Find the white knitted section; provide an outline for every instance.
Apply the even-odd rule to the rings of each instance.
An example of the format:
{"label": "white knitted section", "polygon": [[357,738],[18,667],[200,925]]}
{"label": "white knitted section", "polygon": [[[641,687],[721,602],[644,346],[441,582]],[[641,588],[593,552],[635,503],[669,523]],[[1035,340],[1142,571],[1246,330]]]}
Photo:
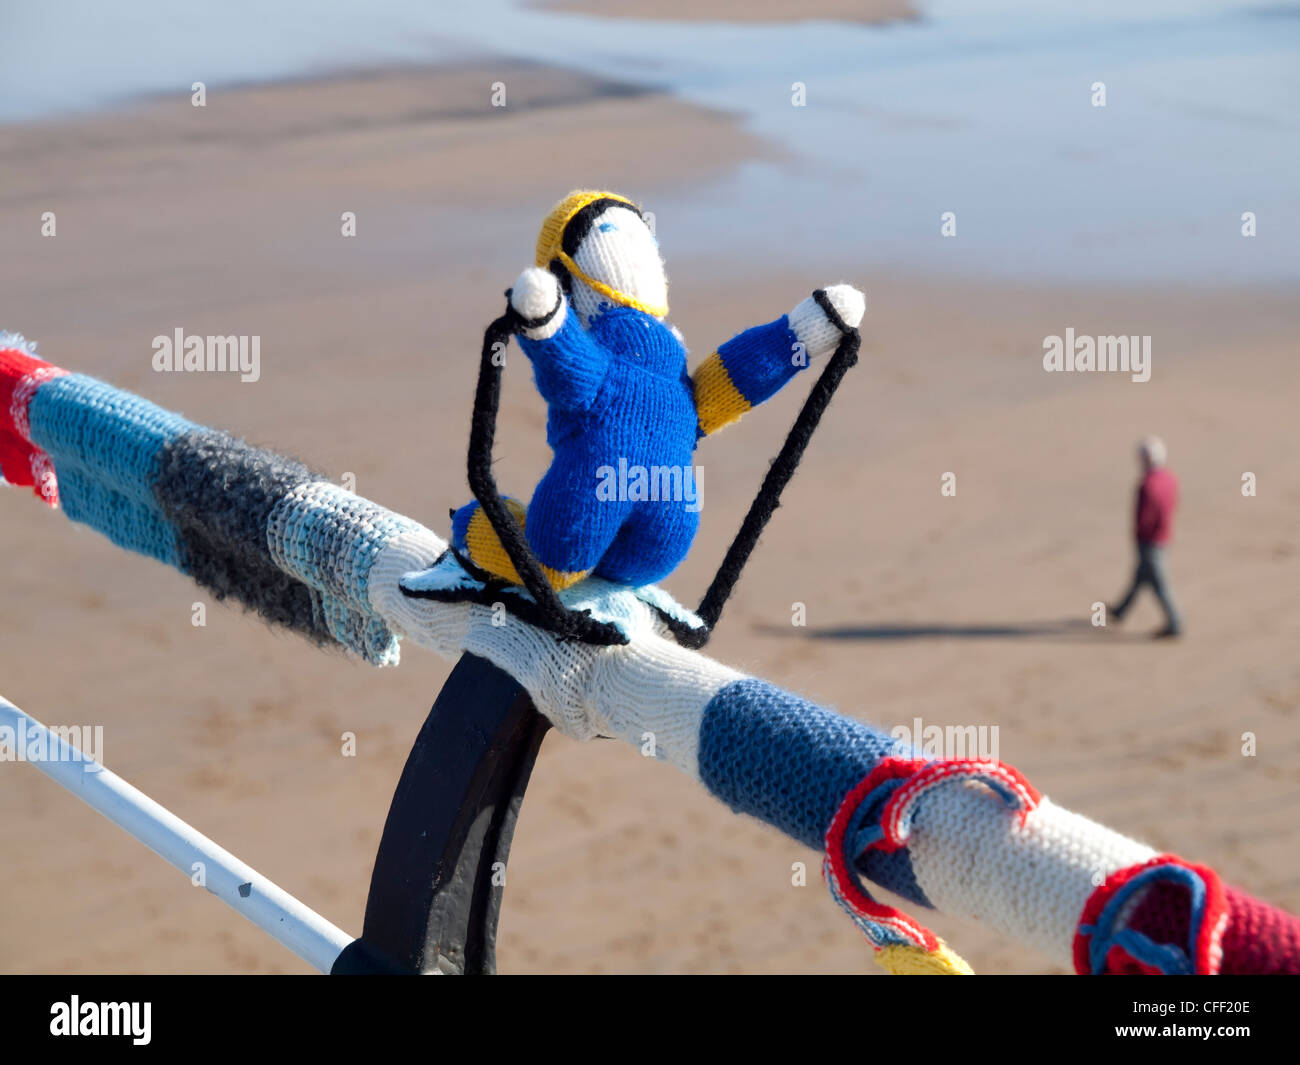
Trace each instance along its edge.
{"label": "white knitted section", "polygon": [[582,324],[589,327],[602,309],[610,305],[611,301],[605,296],[596,292],[584,283],[575,279],[571,288],[572,305]]}
{"label": "white knitted section", "polygon": [[537,320],[552,315],[542,325],[522,330],[525,335],[534,340],[548,339],[558,331],[564,322],[567,312],[566,303],[560,293],[559,281],[549,271],[538,267],[528,267],[519,276],[511,289],[510,301],[513,308],[526,319]]}
{"label": "white knitted section", "polygon": [[11,400],[10,417],[18,435],[29,443],[33,443],[30,436],[29,409],[30,402],[41,384],[49,380],[67,375],[68,371],[55,366],[37,367],[32,373],[24,376],[13,389]]}
{"label": "white knitted section", "polygon": [[48,454],[38,449],[33,449],[30,459],[30,467],[34,484],[47,504],[55,508],[59,507],[58,483],[55,468]]}
{"label": "white knitted section", "polygon": [[938,784],[918,802],[908,849],[918,884],[938,911],[968,917],[1033,948],[1061,964],[1072,966],[1072,944],[1078,919],[1090,894],[1114,871],[1145,861],[1157,853],[1150,848],[1045,799],[1019,825],[1016,813],[985,785],[969,780]]}
{"label": "white knitted section", "polygon": [[[810,358],[814,359],[830,355],[841,341],[841,332],[829,319],[822,308],[813,297],[809,296],[798,304],[789,315],[790,326]],[[829,300],[848,327],[858,327],[865,313],[866,298],[858,289],[846,284],[838,284],[824,288]]]}
{"label": "white knitted section", "polygon": [[[611,207],[601,213],[576,250],[573,259],[584,273],[621,294],[631,297],[648,306],[663,307],[667,305],[667,279],[656,241],[648,226],[634,211],[623,207]],[[609,300],[575,278],[573,289],[574,304],[585,323],[596,314],[601,303]]]}
{"label": "white knitted section", "polygon": [[466,651],[485,657],[514,677],[529,693],[537,707],[563,734],[584,741],[601,735],[622,738],[698,780],[698,739],[703,710],[718,690],[743,675],[666,639],[648,607],[628,624],[633,641],[627,645],[604,648],[559,641],[546,632],[486,606],[403,597],[397,584],[403,573],[427,567],[447,546],[427,529],[401,534],[387,544],[368,575],[371,606],[394,630],[449,659]]}
{"label": "white knitted section", "polygon": [[743,674],[661,636],[642,636],[629,646],[604,649],[586,649],[591,655],[589,678],[592,714],[605,723],[600,734],[622,739],[667,762],[694,779],[699,779],[698,752],[700,726],[706,705],[724,686],[743,678]]}

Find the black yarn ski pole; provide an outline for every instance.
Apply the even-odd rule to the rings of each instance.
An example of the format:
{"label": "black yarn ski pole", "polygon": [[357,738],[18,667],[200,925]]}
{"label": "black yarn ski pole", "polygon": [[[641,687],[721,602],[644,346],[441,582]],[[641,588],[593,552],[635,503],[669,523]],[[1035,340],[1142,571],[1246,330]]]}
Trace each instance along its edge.
{"label": "black yarn ski pole", "polygon": [[468,459],[468,478],[470,487],[542,615],[546,627],[560,636],[603,645],[627,643],[627,637],[614,625],[596,620],[586,613],[569,610],[555,593],[527,542],[524,531],[500,495],[491,471],[496,421],[499,407],[502,367],[497,355],[503,352],[517,329],[531,324],[508,306],[506,313],[491,322],[485,331],[472,417]]}
{"label": "black yarn ski pole", "polygon": [[699,607],[697,613],[709,630],[713,629],[768,521],[779,504],[781,494],[793,475],[820,420],[845,374],[857,361],[861,334],[845,324],[823,289],[813,292],[814,298],[830,320],[842,333],[841,341],[814,385],[784,443],[764,478],[762,484]]}

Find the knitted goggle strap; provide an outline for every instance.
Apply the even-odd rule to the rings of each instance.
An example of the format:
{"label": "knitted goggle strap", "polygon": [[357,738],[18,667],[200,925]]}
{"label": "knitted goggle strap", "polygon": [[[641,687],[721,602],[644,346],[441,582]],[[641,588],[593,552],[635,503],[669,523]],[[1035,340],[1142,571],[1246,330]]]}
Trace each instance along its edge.
{"label": "knitted goggle strap", "polygon": [[501,497],[492,473],[492,455],[500,397],[503,354],[513,334],[531,324],[510,306],[507,292],[507,312],[493,321],[485,331],[472,418],[468,460],[468,476],[470,487],[538,608],[541,624],[557,635],[599,645],[623,644],[628,640],[616,626],[593,619],[587,611],[571,611],[565,606],[549,583],[527,541],[523,529]]}
{"label": "knitted goggle strap", "polygon": [[927,760],[891,757],[885,759],[844,798],[827,831],[823,874],[833,898],[867,936],[880,962],[892,973],[970,974],[970,967],[931,931],[897,908],[878,903],[868,894],[855,865],[860,857],[870,850],[893,851],[906,847],[911,835],[912,820],[919,800],[933,787],[958,778],[976,779],[987,785],[1011,807],[1018,810],[1022,818],[1041,801],[1041,796],[1014,768],[995,762],[972,759]]}
{"label": "knitted goggle strap", "polygon": [[570,275],[615,303],[635,309],[657,318],[665,316],[668,311],[667,305],[658,305],[645,303],[628,294],[620,292],[609,285],[594,278],[583,270],[569,254],[562,249],[557,249],[555,258]]}
{"label": "knitted goggle strap", "polygon": [[[1229,917],[1225,891],[1218,876],[1213,870],[1164,853],[1145,862],[1113,872],[1091,895],[1081,916],[1074,942],[1075,970],[1081,974],[1133,973],[1178,975],[1214,975],[1220,971],[1223,960],[1223,937]],[[1186,928],[1181,943],[1170,931]]]}

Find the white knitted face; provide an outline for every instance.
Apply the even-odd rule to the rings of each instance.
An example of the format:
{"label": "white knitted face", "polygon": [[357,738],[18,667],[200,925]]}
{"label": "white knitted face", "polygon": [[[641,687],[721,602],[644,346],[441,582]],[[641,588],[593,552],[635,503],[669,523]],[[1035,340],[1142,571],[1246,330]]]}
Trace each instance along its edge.
{"label": "white knitted face", "polygon": [[[617,292],[648,306],[665,307],[667,303],[667,280],[656,240],[646,223],[632,210],[622,207],[610,207],[601,213],[577,249],[573,259],[583,272]],[[584,321],[590,321],[610,299],[574,277],[572,297],[574,305]]]}

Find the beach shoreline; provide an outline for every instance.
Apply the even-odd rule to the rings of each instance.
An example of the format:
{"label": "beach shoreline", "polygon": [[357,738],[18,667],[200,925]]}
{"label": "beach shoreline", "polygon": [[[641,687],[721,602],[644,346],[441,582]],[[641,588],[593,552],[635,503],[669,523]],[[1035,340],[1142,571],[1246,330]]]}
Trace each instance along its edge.
{"label": "beach shoreline", "polygon": [[731,23],[766,22],[788,23],[818,20],[851,22],[877,25],[918,19],[916,6],[906,0],[822,0],[809,4],[800,4],[796,13],[783,0],[708,0],[704,4],[691,0],[541,0],[530,0],[530,6],[541,9],[577,13],[615,19],[638,19],[682,22],[703,21],[723,21]]}

